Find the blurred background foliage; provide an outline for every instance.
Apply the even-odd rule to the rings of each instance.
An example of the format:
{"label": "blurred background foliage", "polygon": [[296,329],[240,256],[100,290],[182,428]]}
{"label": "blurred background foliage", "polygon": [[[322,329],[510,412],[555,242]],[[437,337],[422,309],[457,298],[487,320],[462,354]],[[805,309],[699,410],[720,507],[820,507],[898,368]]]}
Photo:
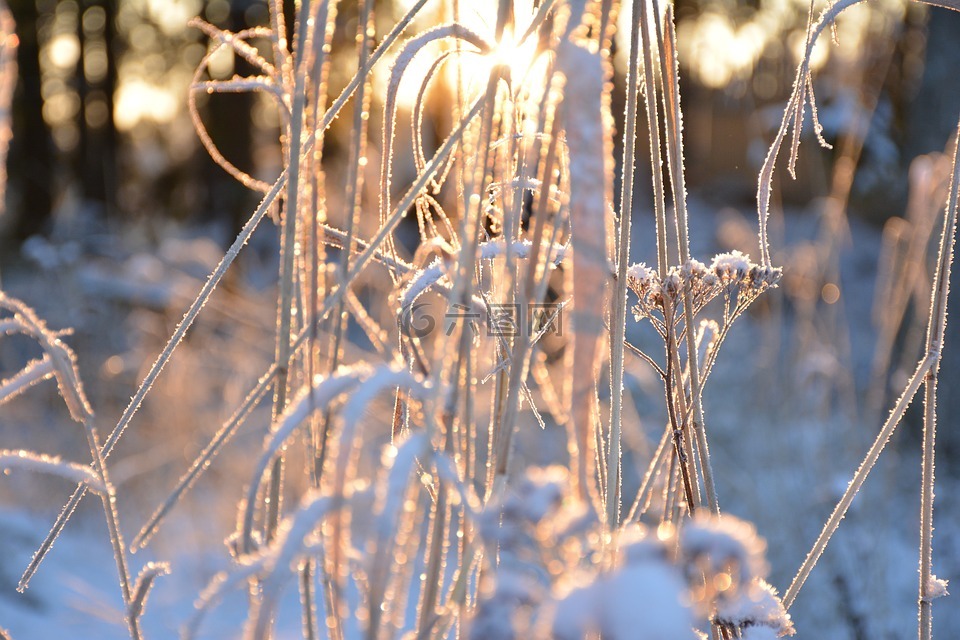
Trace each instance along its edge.
{"label": "blurred background foliage", "polygon": [[[7,239],[18,242],[34,234],[50,234],[57,216],[79,216],[97,225],[137,224],[154,231],[171,219],[196,223],[218,221],[236,229],[258,199],[211,162],[194,133],[185,105],[193,71],[210,46],[199,30],[186,25],[197,14],[216,26],[236,31],[268,22],[266,0],[11,0],[10,6],[17,24],[19,79],[14,101],[8,212],[0,228]],[[848,141],[831,152],[803,154],[798,182],[783,181],[781,194],[788,201],[804,202],[829,190],[833,161],[854,146],[862,167],[852,191],[851,210],[879,222],[904,210],[907,168],[915,155],[941,149],[952,128],[952,108],[960,88],[954,73],[960,66],[960,15],[898,0],[875,0],[845,13],[833,35],[844,46],[817,45],[815,79],[826,139]],[[676,0],[690,185],[718,203],[747,207],[752,202],[757,171],[788,94],[803,41],[809,5],[805,0]],[[239,167],[264,180],[273,180],[280,168],[279,116],[267,96],[245,94],[199,96],[202,118],[223,154]],[[352,58],[356,3],[341,3],[334,53]],[[435,86],[429,98],[438,140],[449,123],[449,88]],[[220,79],[254,72],[226,49],[210,64],[211,75]],[[385,25],[408,6],[409,0],[380,0],[376,9]],[[464,3],[460,19],[480,30],[489,30],[480,16],[491,13],[472,3]],[[346,160],[334,130],[324,160],[329,166]],[[422,14],[415,28],[449,17],[440,3]],[[347,62],[334,65],[332,84],[343,86],[354,71]],[[615,61],[621,73],[625,65],[623,42],[616,42]],[[631,20],[626,6],[620,23]]]}

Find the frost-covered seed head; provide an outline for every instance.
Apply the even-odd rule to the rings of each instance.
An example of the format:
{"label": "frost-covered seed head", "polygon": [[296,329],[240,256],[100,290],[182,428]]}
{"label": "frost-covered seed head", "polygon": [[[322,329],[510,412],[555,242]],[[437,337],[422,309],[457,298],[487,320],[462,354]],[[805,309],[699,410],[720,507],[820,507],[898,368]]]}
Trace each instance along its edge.
{"label": "frost-covered seed head", "polygon": [[654,535],[645,527],[639,525],[626,528],[621,534],[619,542],[619,562],[620,566],[632,565],[650,561],[667,562],[669,557],[667,542]]}
{"label": "frost-covered seed head", "polygon": [[741,584],[766,576],[767,568],[764,556],[766,547],[766,543],[757,533],[753,525],[726,514],[723,519],[699,515],[685,525],[681,533],[680,547],[684,556],[691,565],[696,567],[696,571],[706,571],[716,574],[733,572],[732,577],[736,580],[738,576]]}
{"label": "frost-covered seed head", "polygon": [[627,278],[628,286],[636,292],[641,297],[651,289],[657,283],[659,279],[656,271],[647,267],[644,263],[638,263],[628,267],[627,274]]}
{"label": "frost-covered seed head", "polygon": [[767,286],[774,286],[778,283],[782,276],[782,268],[776,267],[765,267],[765,273],[764,275]]}
{"label": "frost-covered seed head", "polygon": [[[786,611],[774,588],[762,579],[757,579],[738,592],[735,597],[718,599],[715,619],[718,623],[744,630],[748,629],[761,628],[775,632],[772,637],[793,635],[795,631],[790,615]],[[761,638],[763,634],[756,634],[752,637]],[[744,634],[745,638],[751,636]]]}
{"label": "frost-covered seed head", "polygon": [[754,265],[750,268],[748,279],[753,288],[757,290],[761,290],[770,287],[775,286],[779,280],[782,273],[782,269],[766,266]]}
{"label": "frost-covered seed head", "polygon": [[681,267],[681,275],[685,281],[694,282],[701,280],[707,272],[707,267],[700,261],[691,258]]}
{"label": "frost-covered seed head", "polygon": [[728,253],[719,254],[715,257],[711,266],[711,270],[724,282],[737,281],[743,280],[749,272],[752,266],[748,257],[739,251],[735,250]]}
{"label": "frost-covered seed head", "polygon": [[681,276],[680,271],[676,268],[671,268],[668,274],[663,281],[663,291],[668,297],[675,298],[678,294],[681,287]]}

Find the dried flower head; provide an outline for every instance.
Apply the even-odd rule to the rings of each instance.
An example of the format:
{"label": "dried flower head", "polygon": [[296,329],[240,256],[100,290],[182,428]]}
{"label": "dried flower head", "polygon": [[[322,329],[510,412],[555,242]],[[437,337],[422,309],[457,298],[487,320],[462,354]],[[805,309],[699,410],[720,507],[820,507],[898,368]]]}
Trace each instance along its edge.
{"label": "dried flower head", "polygon": [[754,525],[726,514],[723,519],[699,515],[683,527],[681,534],[681,549],[690,564],[710,573],[729,573],[732,569],[743,583],[766,575],[767,569],[764,558],[766,542],[758,535]]}
{"label": "dried flower head", "polygon": [[[719,624],[744,631],[748,629],[762,629],[772,631],[771,637],[794,635],[795,631],[790,615],[786,611],[774,588],[762,579],[757,579],[739,591],[735,598],[719,598],[714,619]],[[763,637],[762,633],[756,633],[752,637]]]}
{"label": "dried flower head", "polygon": [[667,275],[663,280],[663,291],[669,298],[676,298],[682,289],[681,270],[674,267],[669,270]]}
{"label": "dried flower head", "polygon": [[724,283],[738,282],[743,280],[750,271],[752,265],[748,257],[739,251],[735,250],[728,253],[717,254],[714,259],[710,268]]}
{"label": "dried flower head", "polygon": [[681,275],[684,280],[692,283],[693,284],[699,283],[707,273],[707,267],[701,262],[695,259],[691,258],[681,267]]}
{"label": "dried flower head", "polygon": [[627,270],[628,285],[633,291],[642,297],[653,285],[659,283],[659,278],[657,272],[653,269],[649,268],[643,263],[639,263],[629,266]]}

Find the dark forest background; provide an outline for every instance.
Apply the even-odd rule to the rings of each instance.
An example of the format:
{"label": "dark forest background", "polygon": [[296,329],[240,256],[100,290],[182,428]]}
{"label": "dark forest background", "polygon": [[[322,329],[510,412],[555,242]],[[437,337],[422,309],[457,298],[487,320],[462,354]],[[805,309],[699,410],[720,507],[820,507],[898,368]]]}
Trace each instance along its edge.
{"label": "dark forest background", "polygon": [[[10,8],[17,25],[19,78],[13,101],[13,142],[10,152],[7,212],[2,228],[8,241],[18,242],[34,234],[50,234],[56,214],[78,212],[107,225],[174,219],[193,223],[218,219],[236,227],[257,200],[210,161],[194,134],[186,112],[186,96],[193,69],[207,50],[203,35],[185,23],[195,15],[233,31],[264,24],[269,13],[263,0],[10,0]],[[870,129],[861,163],[882,177],[855,190],[852,211],[878,222],[900,211],[906,198],[906,167],[915,155],[941,149],[951,130],[960,85],[955,78],[960,65],[960,14],[913,5],[877,12],[855,60],[825,65],[819,76],[822,111],[842,102],[847,111],[826,131],[835,140],[865,119]],[[766,116],[786,98],[795,63],[788,47],[767,46],[746,69],[707,78],[692,54],[685,59],[684,91],[692,187],[745,206],[753,196],[758,154],[773,125]],[[279,169],[275,114],[253,94],[201,96],[202,116],[219,148],[237,166],[271,181]],[[762,0],[735,3],[712,0],[680,0],[676,3],[681,38],[712,37],[696,26],[722,11],[734,27],[754,22],[769,28],[759,17],[770,10]],[[820,166],[802,166],[800,183],[784,185],[787,200],[822,191],[831,167],[828,153]],[[794,18],[776,22],[786,43],[805,26],[806,3],[797,3]],[[228,59],[215,68],[222,77],[251,72],[240,59]],[[356,8],[342,2],[339,21],[349,23]],[[389,2],[378,2],[377,11],[391,16],[397,9]]]}

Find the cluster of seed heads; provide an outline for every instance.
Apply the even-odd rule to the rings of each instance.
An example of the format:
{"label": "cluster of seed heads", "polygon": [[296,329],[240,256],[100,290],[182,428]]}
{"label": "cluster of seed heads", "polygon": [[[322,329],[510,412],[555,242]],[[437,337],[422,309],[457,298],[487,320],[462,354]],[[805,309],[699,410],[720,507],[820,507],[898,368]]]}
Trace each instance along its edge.
{"label": "cluster of seed heads", "polygon": [[688,286],[695,311],[699,310],[713,299],[722,295],[727,304],[733,304],[733,309],[737,314],[765,290],[776,285],[782,274],[782,269],[752,263],[747,255],[737,251],[717,255],[709,266],[693,258],[679,267],[671,267],[664,276],[642,263],[634,264],[627,270],[627,284],[640,300],[633,310],[637,319],[648,317],[656,311],[665,316],[677,307],[676,303]]}

